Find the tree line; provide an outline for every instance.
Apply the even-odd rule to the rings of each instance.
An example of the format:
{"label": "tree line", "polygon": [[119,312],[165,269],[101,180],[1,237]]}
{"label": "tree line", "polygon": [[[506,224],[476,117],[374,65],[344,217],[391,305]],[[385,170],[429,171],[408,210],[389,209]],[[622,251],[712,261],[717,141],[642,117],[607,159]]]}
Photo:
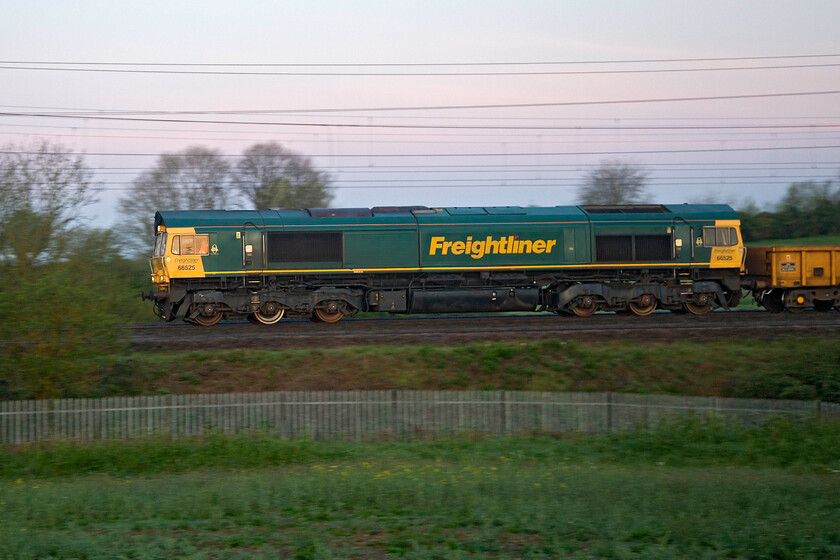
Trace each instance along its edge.
{"label": "tree line", "polygon": [[781,239],[793,239],[807,237],[840,234],[840,180],[836,188],[832,181],[818,182],[795,182],[788,187],[784,197],[775,205],[769,209],[760,209],[752,203],[739,209],[742,225],[742,231],[746,241]]}

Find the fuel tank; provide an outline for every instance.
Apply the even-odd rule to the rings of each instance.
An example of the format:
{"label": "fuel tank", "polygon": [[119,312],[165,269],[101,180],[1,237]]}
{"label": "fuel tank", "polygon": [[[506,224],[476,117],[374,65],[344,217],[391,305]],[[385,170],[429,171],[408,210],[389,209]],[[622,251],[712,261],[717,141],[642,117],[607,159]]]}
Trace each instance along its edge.
{"label": "fuel tank", "polygon": [[534,311],[538,305],[539,297],[539,288],[510,288],[452,289],[413,291],[411,294],[409,310],[412,313],[448,313],[483,312]]}

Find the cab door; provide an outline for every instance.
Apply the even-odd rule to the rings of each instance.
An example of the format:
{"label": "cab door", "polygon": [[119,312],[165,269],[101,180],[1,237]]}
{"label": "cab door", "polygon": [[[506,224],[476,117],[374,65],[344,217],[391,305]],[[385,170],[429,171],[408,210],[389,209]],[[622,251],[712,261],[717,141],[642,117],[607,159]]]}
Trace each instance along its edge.
{"label": "cab door", "polygon": [[265,240],[263,232],[260,228],[249,221],[241,231],[237,233],[240,238],[242,254],[242,269],[246,272],[262,272],[265,267]]}
{"label": "cab door", "polygon": [[674,221],[673,230],[673,241],[674,245],[673,250],[674,261],[678,263],[690,263],[694,261],[694,247],[693,228],[685,221],[678,219]]}

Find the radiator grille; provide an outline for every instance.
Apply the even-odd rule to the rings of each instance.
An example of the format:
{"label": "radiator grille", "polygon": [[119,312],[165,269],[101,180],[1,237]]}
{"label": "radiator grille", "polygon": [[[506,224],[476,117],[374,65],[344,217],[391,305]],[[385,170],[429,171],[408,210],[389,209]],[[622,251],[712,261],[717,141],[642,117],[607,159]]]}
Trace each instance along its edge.
{"label": "radiator grille", "polygon": [[671,237],[668,235],[637,235],[635,238],[635,256],[637,261],[662,261],[671,260]]}
{"label": "radiator grille", "polygon": [[268,234],[268,261],[273,262],[310,262],[343,261],[343,232],[273,232]]}
{"label": "radiator grille", "polygon": [[633,262],[633,245],[632,236],[596,236],[596,259],[600,262]]}
{"label": "radiator grille", "polygon": [[596,262],[613,262],[617,263],[671,261],[672,257],[670,235],[607,235],[603,236],[596,236]]}

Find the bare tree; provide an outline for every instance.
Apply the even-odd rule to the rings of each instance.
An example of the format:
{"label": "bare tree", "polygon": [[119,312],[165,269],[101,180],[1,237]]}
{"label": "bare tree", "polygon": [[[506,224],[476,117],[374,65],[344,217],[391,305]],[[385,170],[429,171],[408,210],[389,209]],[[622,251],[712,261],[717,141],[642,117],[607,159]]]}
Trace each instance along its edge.
{"label": "bare tree", "polygon": [[57,253],[65,240],[64,235],[80,221],[82,208],[96,201],[99,188],[92,180],[92,173],[85,163],[82,156],[71,152],[64,146],[44,140],[29,146],[7,145],[0,153],[0,263],[13,263],[21,269],[26,269],[40,259]]}
{"label": "bare tree", "polygon": [[126,242],[140,251],[148,251],[154,239],[153,220],[156,211],[166,210],[225,209],[234,201],[230,189],[230,167],[219,151],[200,146],[193,146],[179,152],[160,155],[155,165],[134,180],[132,191],[119,201],[119,209],[126,219],[119,230],[128,233]]}
{"label": "bare tree", "polygon": [[244,153],[235,170],[236,181],[239,191],[255,209],[324,207],[328,206],[332,198],[329,189],[330,178],[328,174],[314,169],[309,159],[284,148],[276,142],[253,144]]}
{"label": "bare tree", "polygon": [[647,174],[643,168],[631,164],[620,160],[605,160],[595,169],[585,177],[584,184],[578,191],[578,199],[581,205],[605,205],[636,204],[642,202],[645,196],[645,185],[647,178]]}

